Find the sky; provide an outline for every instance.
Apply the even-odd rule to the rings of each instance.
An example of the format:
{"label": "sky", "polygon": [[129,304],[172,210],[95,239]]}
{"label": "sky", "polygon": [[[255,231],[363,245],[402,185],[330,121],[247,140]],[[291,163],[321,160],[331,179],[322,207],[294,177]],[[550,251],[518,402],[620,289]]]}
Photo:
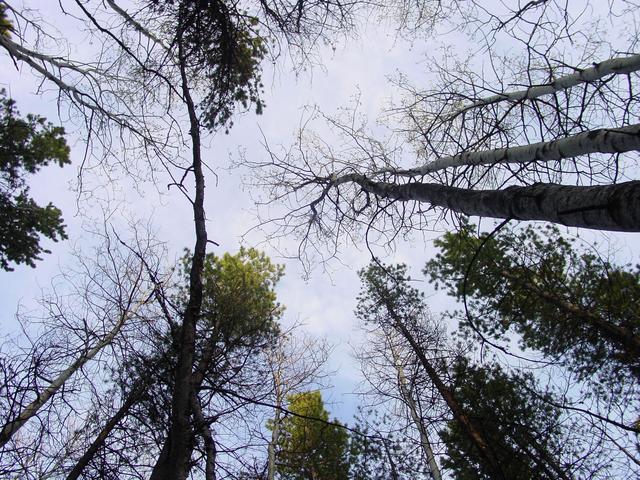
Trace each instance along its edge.
{"label": "sky", "polygon": [[[405,40],[397,35],[391,26],[370,19],[361,23],[359,29],[333,47],[320,48],[320,64],[294,75],[286,61],[275,70],[267,65],[264,72],[266,109],[261,117],[248,113],[235,118],[234,126],[228,135],[221,133],[208,140],[205,158],[218,177],[208,174],[206,207],[209,237],[220,245],[212,251],[219,253],[237,251],[241,244],[263,249],[277,262],[286,264],[286,275],[278,288],[278,298],[287,308],[284,323],[302,322],[306,331],[315,336],[327,338],[334,348],[327,370],[333,372],[333,387],[326,394],[332,413],[348,422],[358,400],[352,393],[360,389],[358,367],[351,354],[352,346],[362,340],[353,313],[359,288],[357,271],[368,263],[370,255],[364,245],[344,244],[339,260],[326,265],[316,265],[309,278],[299,261],[284,258],[256,231],[244,236],[257,222],[250,192],[242,186],[241,177],[252,173],[241,169],[229,169],[230,159],[237,159],[239,152],[252,159],[266,158],[262,136],[273,146],[290,144],[301,121],[312,106],[330,115],[359,96],[363,111],[372,120],[399,96],[387,80],[402,71],[416,82],[427,84],[430,78],[423,52],[433,52],[446,42],[455,41],[459,50],[473,47],[453,31],[446,38]],[[36,269],[20,266],[13,272],[0,272],[0,336],[17,334],[15,313],[19,305],[26,310],[36,311],[35,299],[72,260],[69,252],[74,248],[88,249],[93,241],[87,231],[96,227],[102,214],[95,206],[79,205],[88,217],[77,214],[79,206],[73,190],[85,145],[82,128],[64,121],[72,151],[72,164],[62,169],[53,166],[40,173],[31,180],[33,196],[45,203],[50,201],[62,209],[70,240],[48,245],[52,252],[39,262]],[[124,180],[112,193],[111,220],[121,226],[124,218],[148,219],[157,237],[166,243],[168,260],[178,258],[185,247],[191,247],[194,241],[192,215],[186,201],[174,191],[165,191],[166,179],[159,179],[159,188],[144,184],[138,192],[129,180]],[[65,117],[65,109],[59,110],[54,89],[41,83],[26,66],[17,69],[6,55],[0,56],[0,83],[17,102],[22,113],[38,113],[57,123],[59,112]],[[401,241],[393,252],[378,251],[387,263],[404,262],[411,266],[415,277],[434,252],[431,241],[437,233],[425,233],[424,237]],[[24,5],[46,10],[42,16],[61,30],[76,52],[91,51],[85,35],[69,26],[70,19],[62,17],[56,3],[31,0]],[[422,283],[417,283],[426,292],[431,309],[436,313],[452,306],[451,301]],[[637,250],[632,247],[635,236],[612,237],[629,261],[637,261]]]}
{"label": "sky", "polygon": [[[221,245],[212,250],[218,254],[237,251],[241,245],[264,249],[276,262],[286,264],[286,274],[278,288],[278,299],[286,308],[284,324],[302,323],[307,334],[327,339],[334,348],[327,367],[334,387],[324,392],[331,412],[348,422],[359,400],[352,392],[361,390],[358,366],[352,356],[352,346],[362,341],[353,312],[359,287],[357,271],[368,263],[370,256],[364,245],[344,245],[338,262],[316,266],[309,277],[299,261],[284,258],[257,232],[243,235],[258,223],[252,199],[240,181],[246,170],[228,168],[231,159],[237,159],[240,151],[250,159],[264,158],[263,136],[273,146],[289,144],[309,108],[316,107],[329,114],[360,96],[364,113],[372,119],[391,102],[392,92],[387,79],[401,71],[423,74],[419,40],[411,44],[396,36],[392,28],[376,22],[362,23],[357,33],[331,47],[320,48],[318,64],[294,75],[287,59],[275,69],[267,65],[263,74],[266,108],[262,116],[247,113],[237,116],[229,135],[218,134],[208,140],[204,156],[218,177],[208,174],[206,206],[209,238]],[[74,190],[86,143],[84,129],[66,120],[66,109],[58,106],[55,89],[40,80],[28,67],[20,65],[18,70],[4,53],[0,58],[0,85],[15,99],[22,114],[36,113],[55,123],[62,123],[67,131],[67,140],[72,148],[71,165],[64,168],[48,167],[30,179],[32,196],[42,203],[52,202],[63,211],[69,239],[56,243],[43,241],[52,253],[45,255],[35,269],[17,265],[14,272],[0,272],[0,336],[19,335],[15,311],[38,313],[37,297],[57,282],[58,274],[73,263],[72,249],[89,250],[93,241],[90,231],[100,227],[102,213],[95,205],[79,204]],[[185,247],[191,247],[194,241],[192,216],[188,203],[173,191],[164,191],[167,179],[159,179],[160,188],[145,184],[140,195],[127,178],[112,193],[110,221],[122,224],[122,217],[148,220],[158,239],[166,243],[168,259],[178,259]],[[91,50],[84,34],[76,30],[72,20],[61,15],[56,2],[38,2],[31,0],[24,5],[42,11],[42,17],[66,36],[73,54]],[[430,245],[420,240],[403,244],[387,258],[386,262],[406,262],[415,266],[416,273],[429,255]]]}

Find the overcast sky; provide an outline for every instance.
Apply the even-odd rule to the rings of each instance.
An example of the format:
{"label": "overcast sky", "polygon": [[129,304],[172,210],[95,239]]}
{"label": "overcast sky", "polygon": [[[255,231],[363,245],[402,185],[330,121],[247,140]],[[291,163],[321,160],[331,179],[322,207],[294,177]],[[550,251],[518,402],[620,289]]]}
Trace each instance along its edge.
{"label": "overcast sky", "polygon": [[[205,157],[219,177],[208,174],[206,205],[209,237],[221,245],[214,253],[236,252],[241,244],[241,236],[257,223],[251,198],[242,188],[240,178],[246,171],[228,170],[229,156],[236,157],[240,149],[251,159],[265,158],[262,135],[273,145],[290,143],[307,107],[317,107],[330,115],[360,95],[364,112],[372,119],[388,104],[392,93],[386,78],[403,71],[421,76],[423,70],[420,40],[410,44],[397,37],[392,29],[374,22],[363,22],[358,34],[338,43],[335,50],[325,46],[320,53],[321,65],[293,75],[286,64],[273,71],[268,65],[264,73],[266,108],[262,117],[250,113],[237,117],[229,135],[219,134],[210,140]],[[348,421],[357,400],[351,395],[359,381],[358,368],[351,356],[351,344],[358,343],[359,334],[353,315],[359,284],[356,271],[368,263],[370,256],[364,245],[345,245],[341,252],[340,261],[314,269],[309,280],[303,279],[304,272],[299,262],[281,258],[257,232],[247,236],[244,246],[257,246],[270,254],[274,260],[286,264],[286,275],[278,289],[279,299],[287,308],[284,323],[303,322],[309,334],[328,339],[335,347],[327,370],[336,372],[331,381],[336,387],[326,395],[332,403],[331,412]],[[93,240],[85,230],[99,225],[100,211],[88,209],[89,219],[77,213],[78,207],[73,189],[85,146],[82,128],[64,120],[68,141],[72,148],[71,165],[64,168],[50,167],[31,179],[32,195],[42,203],[52,202],[62,209],[70,240],[57,243],[46,242],[52,253],[39,262],[36,269],[20,266],[10,273],[0,272],[2,316],[0,335],[12,335],[18,331],[14,316],[19,303],[24,310],[38,311],[34,301],[42,288],[47,289],[60,270],[74,260],[68,254],[73,247],[87,249]],[[192,215],[188,203],[179,195],[165,192],[166,179],[159,179],[161,194],[149,185],[144,186],[144,197],[133,191],[128,180],[117,186],[111,209],[117,213],[110,220],[119,224],[118,215],[142,219],[149,218],[158,238],[167,243],[169,259],[177,258],[185,247],[192,247],[194,241]],[[22,66],[18,70],[4,53],[0,58],[1,83],[15,100],[22,114],[37,113],[56,123],[60,122],[55,90],[35,77],[29,68]],[[25,5],[44,10],[43,17],[66,36],[74,50],[88,49],[84,35],[69,26],[73,24],[58,11],[57,2],[31,2]],[[421,240],[403,245],[386,262],[404,261],[414,265],[416,274],[427,257],[430,245]]]}
{"label": "overcast sky", "polygon": [[[262,117],[247,113],[237,118],[229,135],[219,134],[212,138],[205,154],[208,164],[216,171],[218,178],[208,173],[206,206],[209,238],[220,244],[214,253],[233,252],[239,249],[242,234],[257,223],[249,193],[242,190],[240,176],[251,172],[227,169],[230,156],[237,156],[239,148],[251,159],[265,158],[262,135],[273,145],[290,143],[307,106],[316,106],[330,115],[359,94],[364,112],[373,120],[398,95],[389,85],[387,78],[403,71],[417,82],[428,82],[429,74],[423,61],[423,52],[436,50],[446,39],[408,42],[396,36],[390,27],[372,21],[362,23],[358,34],[338,44],[336,49],[323,48],[320,55],[322,65],[295,76],[284,66],[273,72],[268,67],[264,74],[266,109]],[[311,334],[328,338],[336,347],[328,369],[336,371],[333,381],[335,388],[329,396],[334,403],[331,411],[348,421],[356,400],[351,395],[359,378],[356,362],[351,358],[349,342],[358,343],[358,333],[353,313],[359,283],[356,272],[368,263],[370,256],[364,245],[343,245],[339,261],[314,270],[309,281],[302,280],[303,270],[298,262],[281,258],[257,232],[247,236],[245,246],[258,246],[271,255],[273,260],[286,264],[286,275],[278,290],[280,300],[287,308],[285,322],[302,321]],[[37,264],[37,268],[17,267],[15,273],[0,272],[1,335],[16,333],[14,314],[20,302],[28,308],[36,308],[32,300],[70,260],[69,252],[73,246],[87,247],[92,238],[82,229],[101,216],[99,211],[89,211],[93,221],[77,214],[76,197],[72,190],[84,149],[82,130],[65,121],[69,142],[73,147],[72,164],[62,169],[55,167],[40,173],[32,181],[33,195],[44,203],[51,201],[62,209],[68,228],[69,240],[48,246],[54,251]],[[194,240],[192,214],[186,201],[174,192],[165,193],[166,179],[158,179],[160,193],[148,185],[144,186],[144,197],[134,191],[128,181],[118,186],[113,203],[114,222],[119,223],[118,215],[150,219],[158,237],[167,244],[169,259],[177,258],[185,247],[192,247]],[[40,82],[27,67],[21,67],[18,72],[6,54],[0,55],[1,83],[15,100],[23,114],[30,112],[40,114],[55,122],[59,121],[55,91],[47,85],[44,93],[38,93]],[[433,254],[430,240],[436,235],[427,233],[425,237],[399,244],[397,251],[384,258],[387,263],[405,262],[412,266],[414,275],[418,276],[423,263]],[[80,32],[67,30],[68,20],[62,17],[55,2],[25,2],[35,8],[52,9],[43,15],[63,33],[75,48],[89,48]],[[637,260],[637,252],[629,246],[631,237],[620,237],[625,259]],[[437,312],[448,306],[442,295],[430,297],[432,309]],[[460,49],[471,48],[453,33],[447,39],[455,39]]]}

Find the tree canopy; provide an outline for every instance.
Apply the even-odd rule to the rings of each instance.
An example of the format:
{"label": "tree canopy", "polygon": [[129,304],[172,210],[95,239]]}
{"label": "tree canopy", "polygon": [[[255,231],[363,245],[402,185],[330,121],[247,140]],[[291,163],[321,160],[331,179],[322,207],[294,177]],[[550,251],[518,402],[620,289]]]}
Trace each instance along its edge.
{"label": "tree canopy", "polygon": [[477,236],[473,225],[464,222],[458,231],[447,233],[434,242],[440,252],[426,264],[425,271],[435,285],[445,287],[449,294],[467,302],[470,314],[464,324],[472,336],[474,328],[494,338],[504,338],[511,333],[516,333],[522,347],[542,351],[547,358],[564,363],[583,380],[598,378],[614,396],[627,384],[637,382],[639,372],[640,344],[640,316],[637,309],[640,298],[640,267],[614,265],[593,250],[578,250],[553,227],[537,229],[531,226],[518,230],[503,228],[493,235],[487,233]]}
{"label": "tree canopy", "polygon": [[43,207],[39,205],[30,197],[27,177],[50,164],[64,165],[70,163],[69,156],[70,150],[65,141],[63,128],[52,124],[43,117],[33,114],[21,117],[14,101],[8,96],[3,88],[0,92],[0,269],[12,270],[11,264],[26,264],[35,268],[35,261],[40,260],[43,253],[50,252],[40,244],[41,236],[54,241],[67,238],[60,210],[50,203]]}
{"label": "tree canopy", "polygon": [[288,400],[288,410],[293,413],[281,420],[281,434],[276,457],[276,462],[279,478],[291,480],[345,480],[349,478],[349,435],[336,419],[329,421],[329,414],[325,408],[320,391],[310,391],[289,395]]}

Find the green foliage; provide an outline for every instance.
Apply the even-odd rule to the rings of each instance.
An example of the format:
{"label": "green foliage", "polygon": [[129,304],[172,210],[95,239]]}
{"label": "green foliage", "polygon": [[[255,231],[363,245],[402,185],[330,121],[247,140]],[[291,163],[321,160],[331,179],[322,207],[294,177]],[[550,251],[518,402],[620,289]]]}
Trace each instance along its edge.
{"label": "green foliage", "polygon": [[[556,464],[566,447],[560,426],[560,412],[549,404],[550,395],[536,393],[536,386],[531,374],[508,374],[499,367],[490,365],[474,366],[465,359],[459,359],[452,368],[453,388],[456,399],[469,414],[487,441],[506,478],[524,480],[561,478],[551,464],[555,464],[565,473],[569,466]],[[493,479],[490,473],[467,434],[458,422],[451,420],[441,435],[448,451],[442,462],[443,467],[452,471],[458,480]]]}
{"label": "green foliage", "polygon": [[599,392],[616,394],[625,383],[635,382],[640,375],[640,358],[638,351],[640,328],[640,267],[614,265],[589,252],[579,252],[553,227],[537,230],[531,227],[518,231],[503,229],[491,238],[486,235],[476,236],[472,225],[466,224],[457,233],[448,233],[434,243],[441,252],[425,266],[425,272],[437,286],[445,286],[451,295],[462,298],[465,290],[473,322],[480,331],[495,338],[505,338],[513,331],[519,335],[522,347],[540,350],[548,357],[560,361],[584,380],[599,381],[604,388]]}
{"label": "green foliage", "polygon": [[[443,457],[442,466],[454,473],[454,478],[461,479],[493,478],[495,464],[499,466],[505,478],[532,479],[546,479],[570,477],[567,471],[571,468],[558,460],[570,455],[568,438],[561,426],[560,411],[553,406],[554,400],[549,393],[540,393],[532,375],[527,373],[506,373],[495,365],[474,366],[460,353],[455,353],[451,345],[447,345],[441,330],[429,317],[423,294],[413,287],[405,265],[386,266],[373,262],[368,268],[360,272],[363,284],[356,313],[358,317],[373,326],[400,333],[406,330],[414,342],[409,342],[406,336],[402,347],[426,359],[428,367],[421,363],[422,377],[412,377],[413,385],[424,385],[415,393],[434,406],[446,404],[450,413],[450,419],[440,436],[447,449],[447,456]],[[482,454],[461,418],[466,417],[490,449],[489,456]],[[373,464],[381,461],[383,451],[373,449],[369,455]],[[373,470],[365,463],[363,467],[365,472]],[[442,398],[434,402],[434,395]]]}
{"label": "green foliage", "polygon": [[319,391],[310,391],[291,395],[287,399],[289,404],[288,409],[297,415],[290,415],[281,420],[280,429],[280,439],[277,450],[277,472],[281,479],[292,480],[345,480],[349,478],[349,436],[346,430],[334,419],[329,423],[329,414],[325,408],[321,395]]}
{"label": "green foliage", "polygon": [[[277,302],[275,287],[283,274],[284,267],[272,263],[268,256],[252,248],[242,248],[236,255],[225,253],[221,258],[209,253],[205,258],[203,273],[203,301],[201,311],[203,328],[216,333],[226,344],[241,345],[250,345],[260,339],[272,338],[278,331],[278,320],[285,309]],[[183,260],[183,276],[186,286],[190,269],[191,254],[186,254]],[[185,294],[184,302],[189,298]],[[186,293],[186,287],[182,290]]]}
{"label": "green foliage", "polygon": [[41,259],[40,254],[50,252],[40,246],[40,235],[55,241],[66,238],[61,212],[50,203],[44,207],[39,206],[29,195],[29,189],[26,183],[26,175],[35,173],[52,162],[62,166],[69,163],[69,149],[64,138],[64,129],[53,125],[40,116],[28,114],[25,118],[21,118],[14,101],[7,97],[4,89],[0,91],[0,268],[11,272],[10,262],[35,266],[35,261]]}
{"label": "green foliage", "polygon": [[258,31],[258,20],[239,9],[236,3],[222,0],[151,0],[154,7],[161,12],[170,13],[176,20],[176,43],[183,48],[181,55],[185,60],[192,78],[204,78],[205,95],[200,104],[203,126],[211,130],[221,126],[232,126],[231,117],[236,104],[241,104],[245,109],[254,104],[256,113],[260,114],[265,106],[261,98],[262,89],[260,64],[266,53],[265,40]]}
{"label": "green foliage", "polygon": [[6,38],[10,37],[12,31],[14,27],[11,21],[7,18],[6,11],[7,8],[5,3],[0,3],[0,35]]}
{"label": "green foliage", "polygon": [[[196,355],[195,364],[203,368],[203,386],[209,391],[215,391],[218,387],[239,389],[250,383],[246,379],[260,374],[257,364],[257,352],[272,343],[279,330],[279,319],[285,309],[277,302],[275,286],[283,274],[283,267],[275,264],[263,253],[251,248],[242,249],[236,254],[225,253],[222,257],[206,254],[203,272],[203,298],[201,316],[197,324]],[[173,379],[179,348],[178,327],[174,324],[171,330],[153,340],[158,344],[152,354],[132,360],[128,368],[133,371],[125,375],[124,381],[128,383],[140,377],[147,378],[153,375],[155,379],[146,394],[141,408],[145,409],[144,416],[161,430],[167,427]],[[187,304],[191,255],[186,251],[179,267],[179,285],[170,302],[180,317]]]}
{"label": "green foliage", "polygon": [[357,301],[356,316],[366,322],[376,325],[389,326],[393,328],[393,320],[389,318],[388,311],[393,310],[397,316],[415,326],[427,311],[424,299],[424,294],[410,285],[412,280],[407,271],[407,266],[403,264],[393,265],[383,265],[377,262],[372,262],[367,268],[358,272],[362,282],[362,288]]}

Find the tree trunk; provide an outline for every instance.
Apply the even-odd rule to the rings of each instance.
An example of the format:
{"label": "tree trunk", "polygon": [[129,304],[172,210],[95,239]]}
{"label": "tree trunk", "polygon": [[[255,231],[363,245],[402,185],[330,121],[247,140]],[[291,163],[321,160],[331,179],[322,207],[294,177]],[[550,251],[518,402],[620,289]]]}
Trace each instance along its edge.
{"label": "tree trunk", "polygon": [[127,414],[129,410],[139,398],[147,384],[141,380],[136,387],[131,391],[118,411],[112,416],[99,433],[86,451],[78,461],[65,480],[77,480],[83,472],[86,467],[104,443],[106,439],[117,425]]}
{"label": "tree trunk", "polygon": [[520,164],[549,162],[591,154],[600,153],[621,153],[640,150],[640,123],[620,128],[605,128],[583,132],[575,135],[546,142],[540,142],[522,146],[472,152],[467,152],[456,155],[443,157],[416,168],[405,170],[384,170],[384,172],[414,177],[454,167],[485,165],[490,166],[504,164]]}
{"label": "tree trunk", "polygon": [[415,426],[419,433],[420,437],[421,445],[429,466],[431,476],[433,480],[441,480],[442,478],[431,445],[427,431],[418,412],[416,404],[408,388],[405,374],[394,347],[392,344],[390,346],[394,360],[394,365],[396,369],[398,377],[398,385],[400,392],[402,398],[409,410],[410,414]]}
{"label": "tree trunk", "polygon": [[612,58],[595,64],[591,67],[579,70],[575,73],[560,77],[546,84],[532,86],[518,91],[500,93],[480,99],[467,105],[447,116],[447,122],[470,110],[503,102],[509,102],[514,103],[526,99],[533,99],[563,91],[581,84],[595,82],[611,75],[618,74],[627,74],[640,69],[640,55],[632,55],[625,57]]}
{"label": "tree trunk", "polygon": [[411,183],[400,185],[391,183],[375,182],[362,175],[354,174],[337,179],[334,184],[353,182],[361,186],[364,191],[385,198],[401,201],[414,201],[427,203],[435,207],[440,207],[470,216],[474,216],[520,220],[539,220],[571,226],[603,230],[636,232],[640,230],[640,180],[604,186],[570,186],[539,183],[529,186],[514,186],[499,190],[473,190],[426,183]]}
{"label": "tree trunk", "polygon": [[152,472],[151,480],[183,480],[187,477],[191,467],[191,456],[194,446],[194,436],[191,421],[191,399],[194,386],[192,380],[196,338],[196,324],[201,310],[203,291],[202,274],[206,252],[207,237],[204,204],[205,183],[202,165],[201,151],[200,128],[195,105],[191,96],[185,68],[185,60],[182,48],[182,39],[178,38],[178,45],[183,97],[188,110],[192,143],[192,167],[195,183],[195,198],[192,203],[193,207],[196,238],[189,279],[189,298],[181,325],[179,349],[172,400],[171,419],[170,429],[161,454]]}
{"label": "tree trunk", "polygon": [[268,447],[268,463],[267,480],[275,480],[276,464],[276,448],[279,440],[280,428],[280,422],[281,408],[284,401],[282,397],[282,387],[279,368],[273,372],[273,379],[275,390],[275,409],[272,430],[272,435]]}
{"label": "tree trunk", "polygon": [[118,321],[109,333],[93,347],[87,350],[75,361],[52,381],[49,386],[42,391],[37,397],[19,413],[16,419],[8,422],[4,426],[0,432],[0,447],[4,446],[21,427],[31,418],[36,415],[41,408],[54,396],[67,380],[83,367],[88,362],[96,356],[101,350],[112,342],[128,318],[137,312],[138,308],[146,302],[143,301],[138,303],[131,309],[125,310]]}
{"label": "tree trunk", "polygon": [[[462,428],[467,434],[469,439],[485,462],[494,479],[503,480],[507,480],[489,444],[484,438],[483,434],[474,424],[457,400],[452,390],[446,386],[435,369],[425,355],[422,349],[395,310],[392,304],[387,300],[385,300],[385,306],[392,320],[395,327],[407,341],[411,347],[430,380],[451,411],[455,420],[459,423]],[[382,293],[381,298],[385,298],[384,293]]]}

